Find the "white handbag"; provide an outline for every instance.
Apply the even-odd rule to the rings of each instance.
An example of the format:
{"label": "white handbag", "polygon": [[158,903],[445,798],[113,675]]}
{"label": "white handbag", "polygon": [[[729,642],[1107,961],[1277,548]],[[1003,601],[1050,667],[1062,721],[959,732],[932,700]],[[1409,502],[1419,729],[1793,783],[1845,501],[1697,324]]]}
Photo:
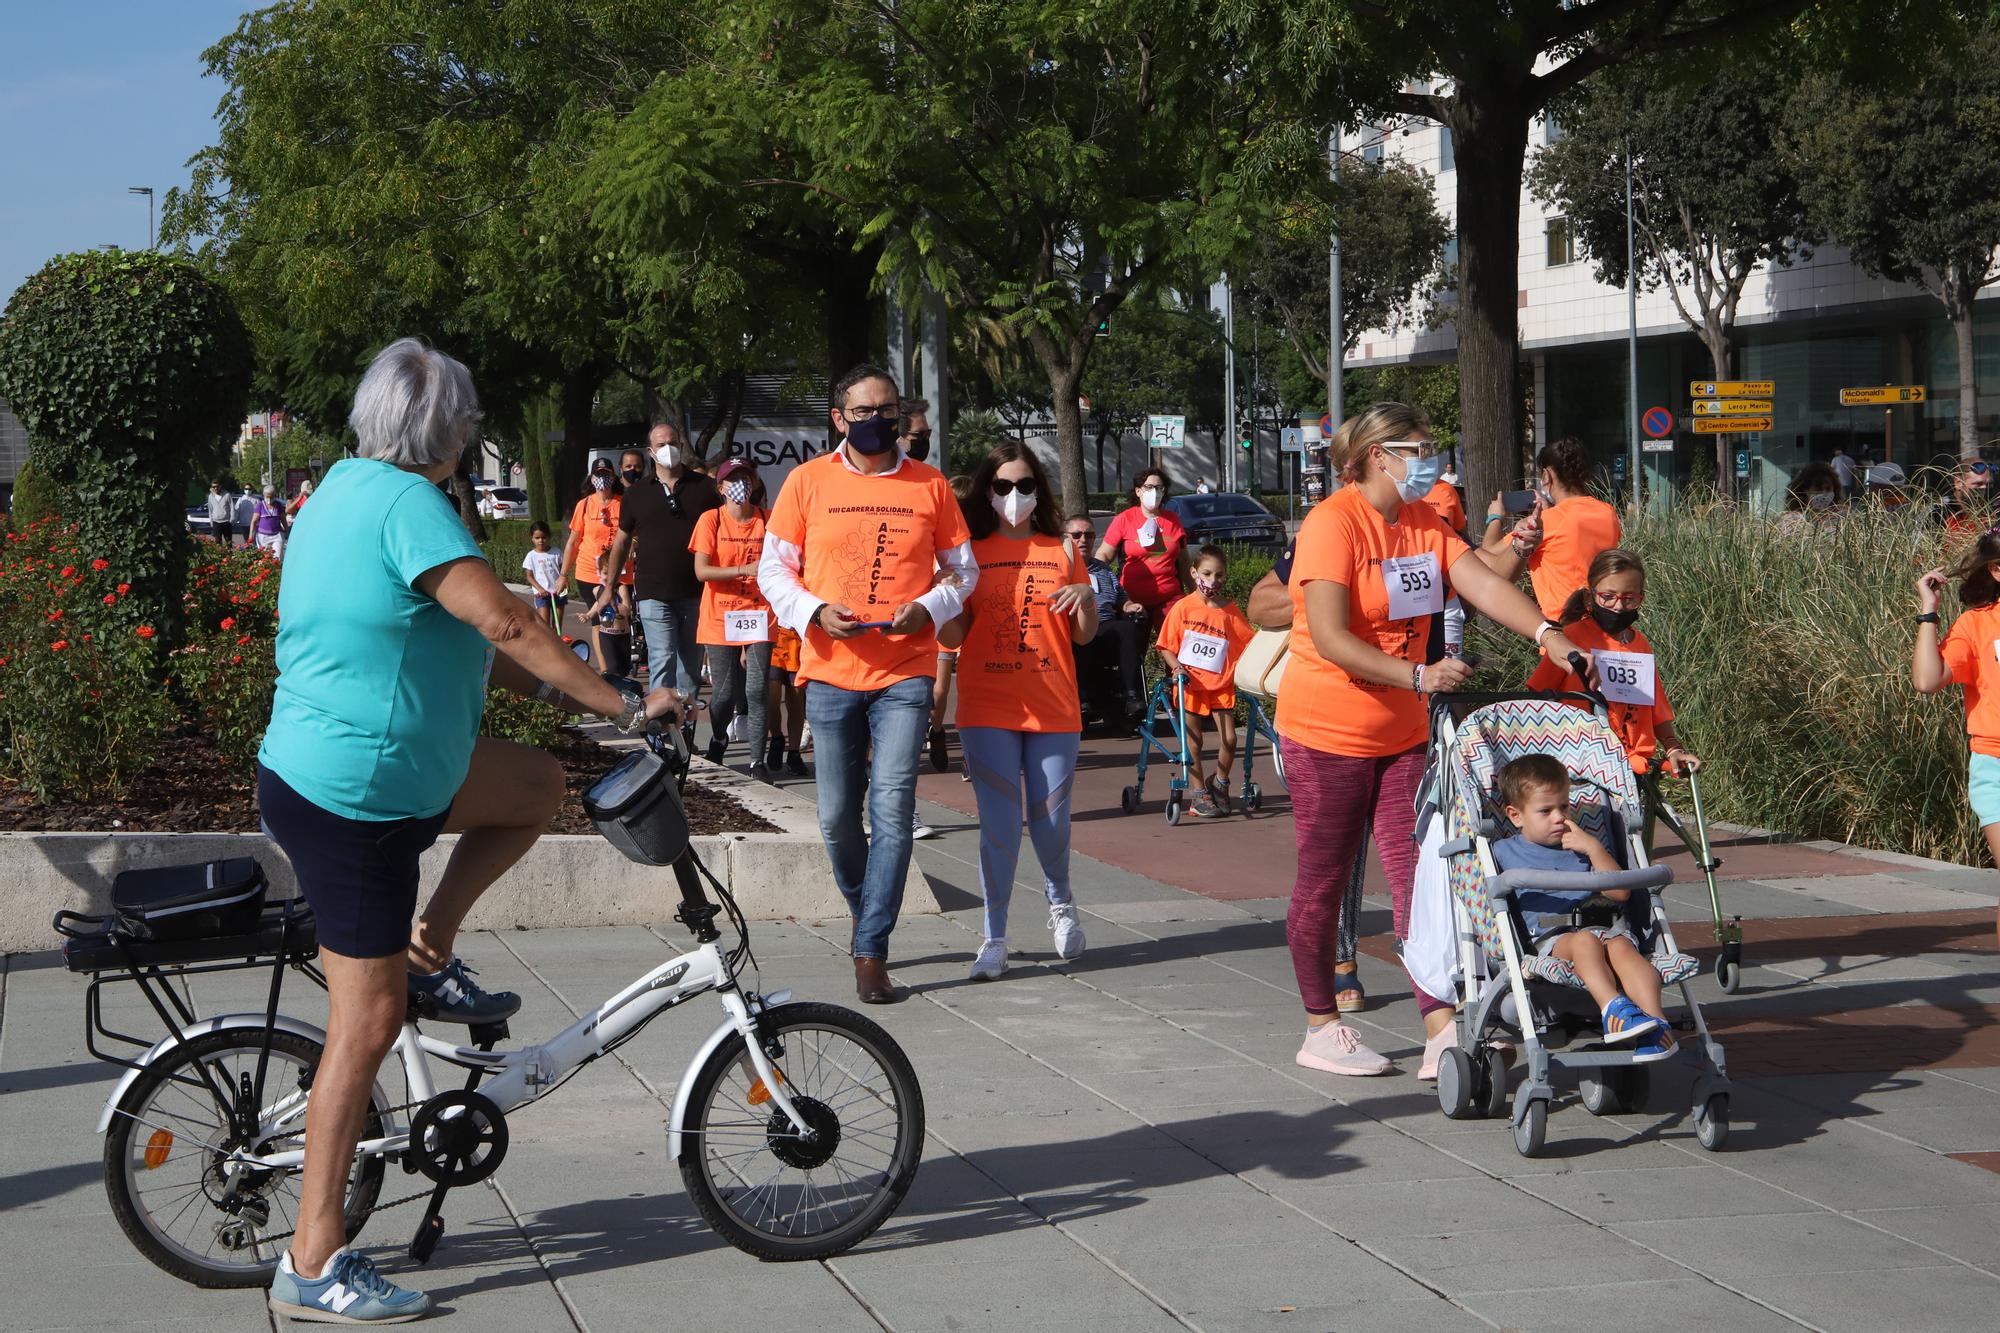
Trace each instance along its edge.
{"label": "white handbag", "polygon": [[1243,650],[1237,663],[1234,679],[1236,689],[1266,701],[1276,701],[1289,653],[1290,629],[1257,630],[1251,641]]}

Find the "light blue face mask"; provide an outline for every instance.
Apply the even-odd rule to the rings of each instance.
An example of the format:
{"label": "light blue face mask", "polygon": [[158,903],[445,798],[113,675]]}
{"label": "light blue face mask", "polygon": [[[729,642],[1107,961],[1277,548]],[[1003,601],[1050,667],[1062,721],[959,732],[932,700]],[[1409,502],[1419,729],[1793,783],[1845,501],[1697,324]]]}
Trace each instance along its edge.
{"label": "light blue face mask", "polygon": [[1402,457],[1405,467],[1405,477],[1396,483],[1399,494],[1406,503],[1420,500],[1431,491],[1442,474],[1446,461],[1443,454],[1435,453],[1427,457]]}

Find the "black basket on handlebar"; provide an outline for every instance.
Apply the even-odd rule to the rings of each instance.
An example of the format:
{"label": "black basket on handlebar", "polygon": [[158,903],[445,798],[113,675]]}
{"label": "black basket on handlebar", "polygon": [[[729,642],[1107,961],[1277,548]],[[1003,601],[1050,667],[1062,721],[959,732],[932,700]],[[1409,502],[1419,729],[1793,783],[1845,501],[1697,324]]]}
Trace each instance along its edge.
{"label": "black basket on handlebar", "polygon": [[690,832],[673,767],[657,753],[647,750],[634,753],[593,784],[582,797],[584,808],[603,836],[635,863],[652,866],[669,866],[679,861],[688,849]]}

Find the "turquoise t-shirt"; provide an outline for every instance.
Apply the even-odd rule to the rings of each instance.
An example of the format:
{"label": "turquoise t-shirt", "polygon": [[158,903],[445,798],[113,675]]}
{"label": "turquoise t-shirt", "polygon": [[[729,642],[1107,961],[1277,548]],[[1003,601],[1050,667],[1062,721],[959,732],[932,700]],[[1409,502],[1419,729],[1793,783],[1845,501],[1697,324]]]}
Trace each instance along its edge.
{"label": "turquoise t-shirt", "polygon": [[487,645],[484,637],[414,587],[423,573],[461,557],[484,558],[448,498],[425,478],[377,460],[345,459],[335,464],[298,516],[283,558],[273,713],[258,758],[300,795],[329,811],[360,821],[426,817],[447,810],[466,776],[483,709]]}

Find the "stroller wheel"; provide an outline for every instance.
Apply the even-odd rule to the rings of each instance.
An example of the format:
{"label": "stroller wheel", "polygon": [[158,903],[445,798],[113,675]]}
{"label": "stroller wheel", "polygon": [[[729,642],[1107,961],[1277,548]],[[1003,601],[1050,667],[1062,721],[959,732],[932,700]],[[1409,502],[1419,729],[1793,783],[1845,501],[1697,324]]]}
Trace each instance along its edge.
{"label": "stroller wheel", "polygon": [[1720,988],[1724,993],[1733,994],[1738,990],[1741,980],[1741,969],[1738,961],[1725,957],[1719,961],[1717,968],[1717,978]]}
{"label": "stroller wheel", "polygon": [[[1526,1103],[1525,1112],[1514,1124],[1514,1138],[1517,1150],[1522,1157],[1533,1157],[1541,1151],[1545,1141],[1548,1104],[1546,1098],[1537,1096]],[[1524,1084],[1518,1097],[1526,1094],[1528,1085]]]}
{"label": "stroller wheel", "polygon": [[1137,812],[1140,802],[1140,789],[1135,785],[1126,785],[1121,792],[1121,806],[1124,812],[1129,815]]}
{"label": "stroller wheel", "polygon": [[1726,1146],[1729,1128],[1728,1111],[1729,1099],[1727,1093],[1717,1093],[1710,1096],[1705,1103],[1694,1110],[1694,1120],[1698,1140],[1704,1149],[1713,1152],[1721,1151]]}
{"label": "stroller wheel", "polygon": [[1579,1099],[1586,1110],[1595,1117],[1618,1113],[1622,1108],[1618,1107],[1619,1098],[1610,1083],[1607,1070],[1605,1077],[1587,1074],[1580,1076],[1578,1085]]}
{"label": "stroller wheel", "polygon": [[1164,810],[1166,822],[1170,825],[1176,825],[1180,822],[1182,811],[1181,803],[1177,795],[1169,798]]}
{"label": "stroller wheel", "polygon": [[1508,1068],[1506,1051],[1487,1045],[1481,1055],[1480,1113],[1486,1118],[1500,1118],[1506,1113]]}
{"label": "stroller wheel", "polygon": [[1477,1111],[1476,1103],[1481,1102],[1477,1085],[1479,1072],[1465,1050],[1454,1045],[1443,1051],[1439,1059],[1436,1084],[1440,1107],[1448,1118],[1457,1120],[1472,1119]]}

